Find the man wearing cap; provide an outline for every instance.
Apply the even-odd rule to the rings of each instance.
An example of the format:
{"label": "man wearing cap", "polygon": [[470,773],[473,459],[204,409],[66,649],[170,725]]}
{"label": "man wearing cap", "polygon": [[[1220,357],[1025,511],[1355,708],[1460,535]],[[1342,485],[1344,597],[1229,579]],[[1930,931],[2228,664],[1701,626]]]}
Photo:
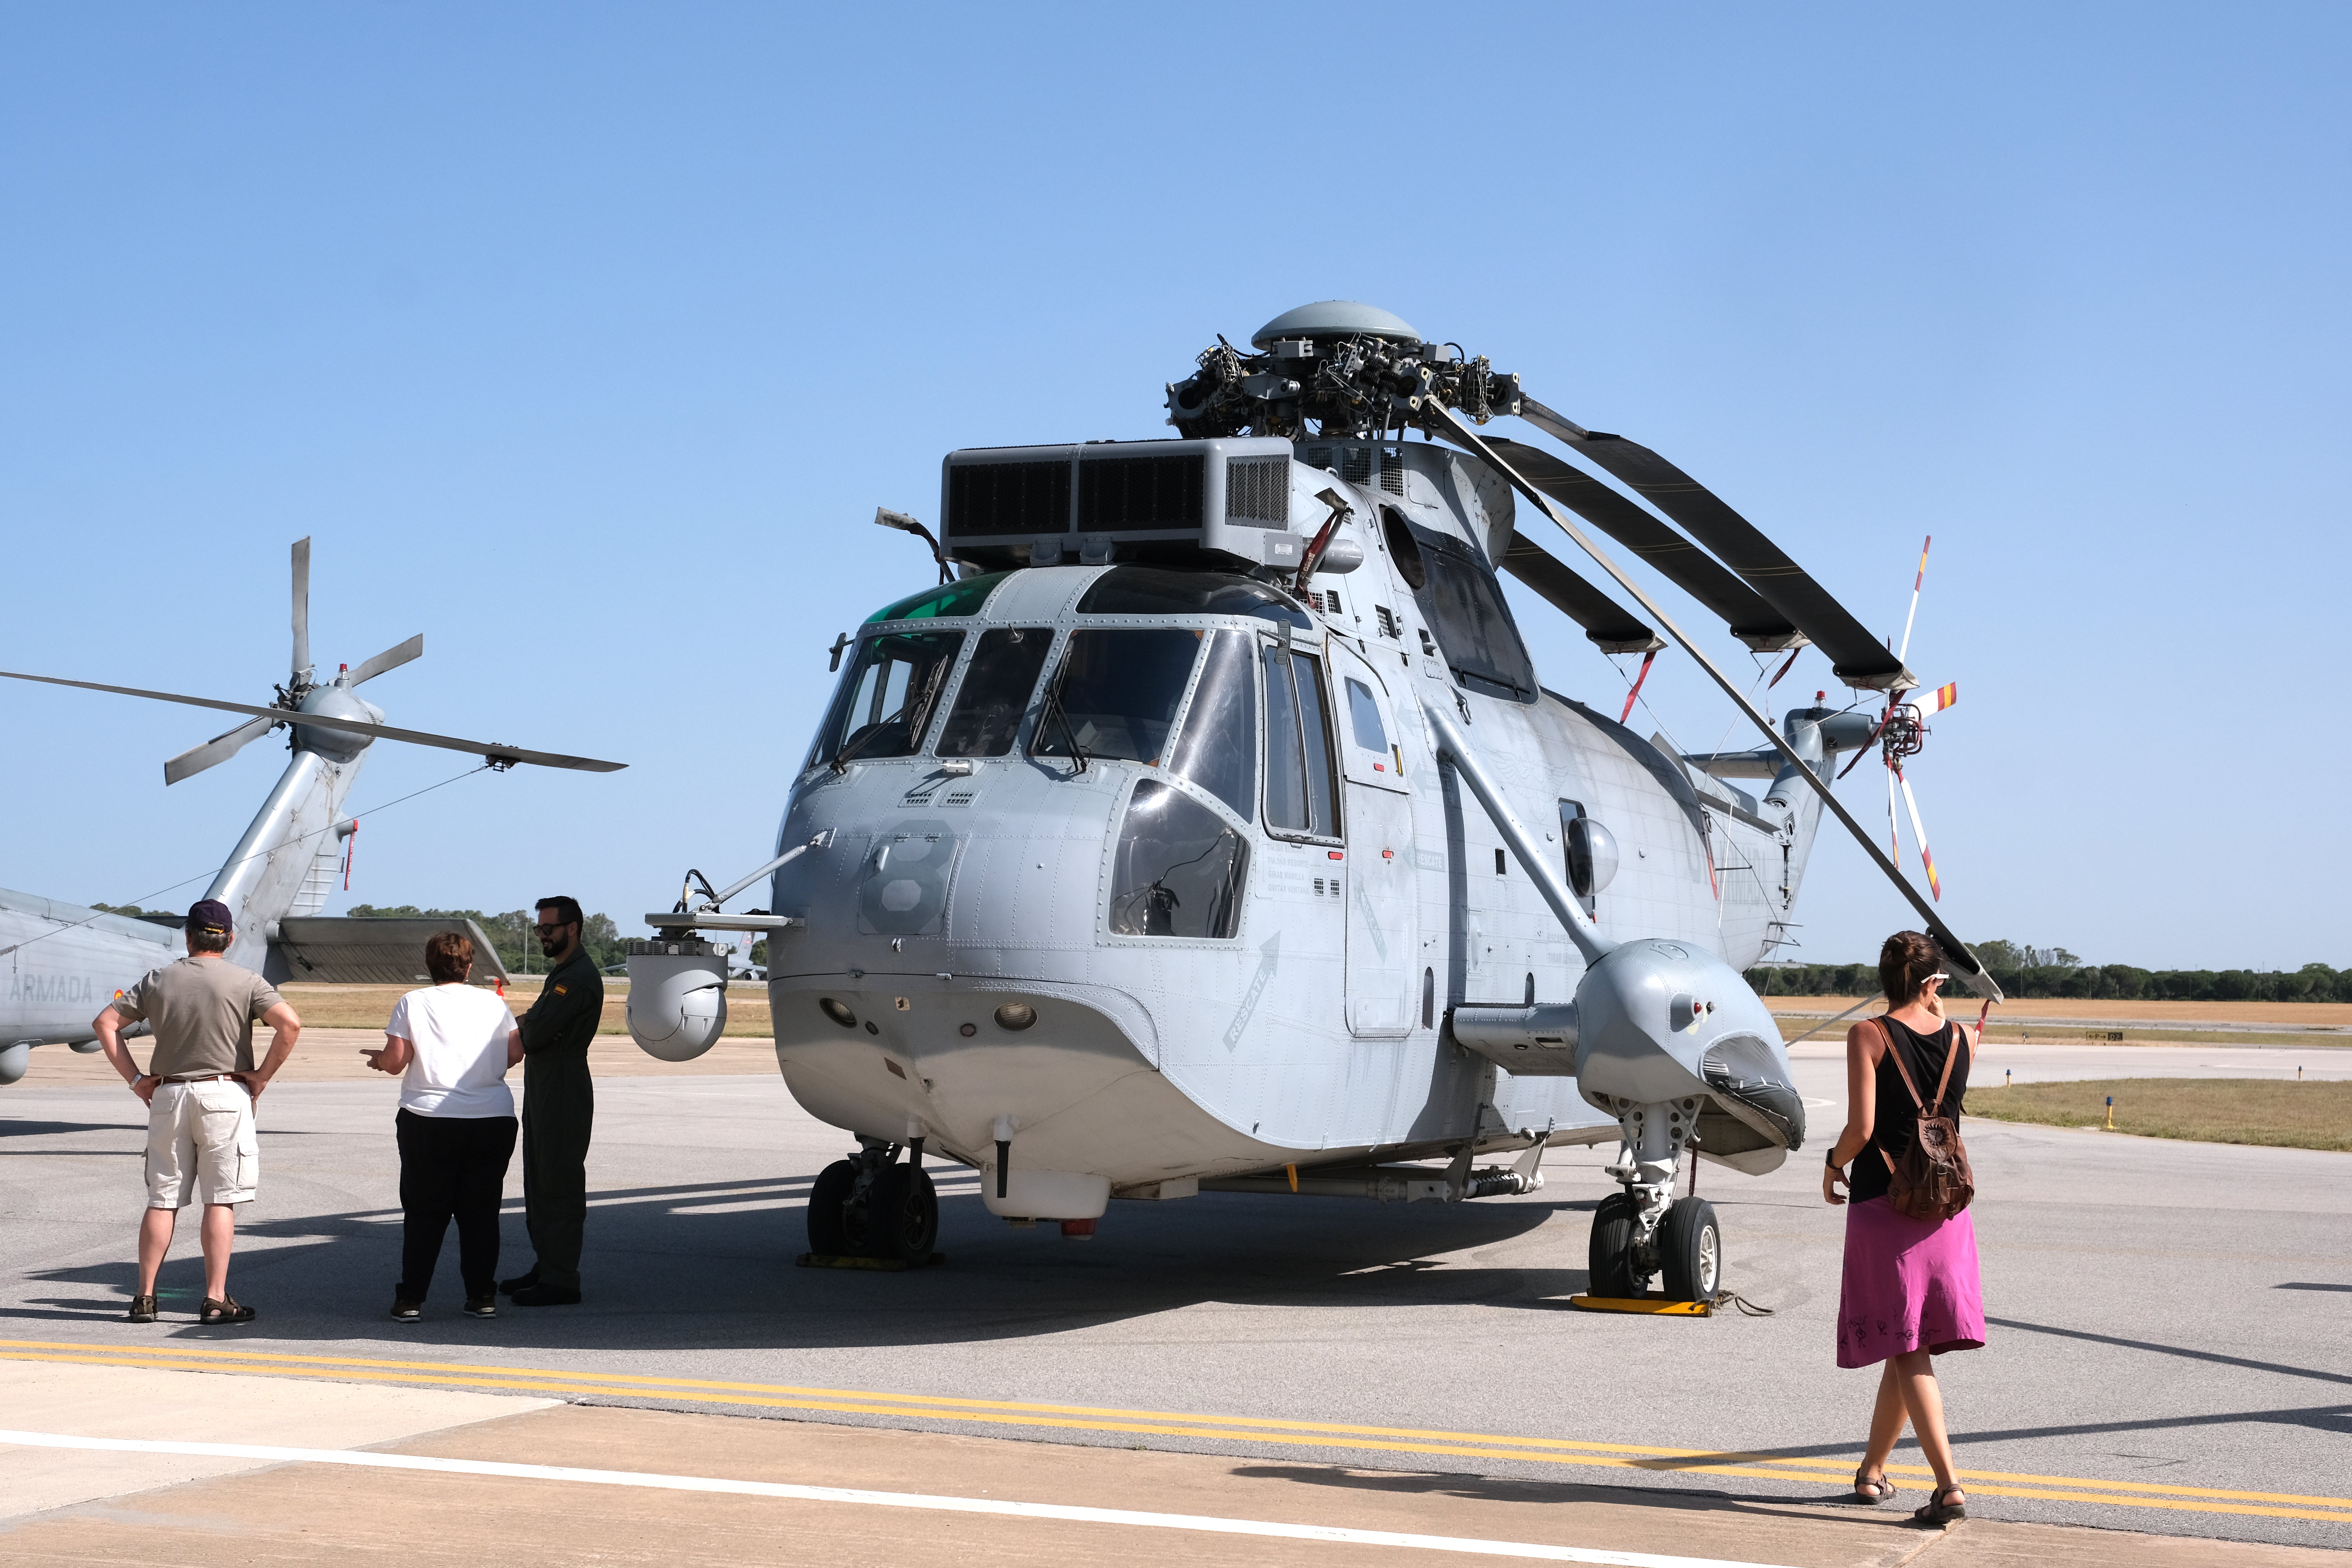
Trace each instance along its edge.
{"label": "man wearing cap", "polygon": [[[173,1237],[177,1210],[196,1199],[205,1205],[200,1235],[205,1267],[205,1291],[199,1320],[209,1326],[251,1322],[256,1310],[229,1298],[226,1283],[237,1206],[253,1199],[259,1172],[254,1102],[290,1054],[302,1029],[296,1013],[262,977],[225,959],[234,933],[233,915],[225,903],[206,899],[191,907],[185,929],[189,956],[152,972],[100,1012],[92,1026],[109,1059],[150,1109],[144,1167],[149,1198],[138,1241],[139,1283],[127,1321],[142,1323],[157,1321],[155,1279]],[[146,1073],[139,1070],[121,1037],[122,1026],[147,1021],[156,1040]],[[251,1026],[257,1019],[276,1031],[267,1058],[256,1070]]]}
{"label": "man wearing cap", "polygon": [[541,996],[520,1020],[525,1089],[520,1119],[527,1226],[537,1260],[527,1273],[499,1282],[519,1306],[578,1304],[582,1298],[580,1271],[586,1203],[585,1163],[593,1116],[593,1089],[586,1058],[601,1020],[604,994],[602,974],[582,943],[583,915],[575,899],[559,895],[538,901],[535,933],[551,965]]}

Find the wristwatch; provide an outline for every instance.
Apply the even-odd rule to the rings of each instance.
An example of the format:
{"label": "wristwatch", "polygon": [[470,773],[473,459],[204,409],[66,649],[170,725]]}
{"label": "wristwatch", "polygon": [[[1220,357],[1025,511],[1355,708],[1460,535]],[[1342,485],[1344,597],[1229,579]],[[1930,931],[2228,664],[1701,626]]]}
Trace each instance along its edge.
{"label": "wristwatch", "polygon": [[1828,1169],[1834,1170],[1842,1168],[1841,1164],[1834,1157],[1834,1142],[1825,1154],[1825,1163]]}

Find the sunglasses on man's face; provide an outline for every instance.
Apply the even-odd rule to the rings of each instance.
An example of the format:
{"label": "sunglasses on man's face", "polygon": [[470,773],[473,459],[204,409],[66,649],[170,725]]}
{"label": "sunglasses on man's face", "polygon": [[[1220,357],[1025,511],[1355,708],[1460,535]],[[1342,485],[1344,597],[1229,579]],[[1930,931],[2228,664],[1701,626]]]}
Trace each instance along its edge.
{"label": "sunglasses on man's face", "polygon": [[539,922],[534,929],[541,935],[551,935],[561,931],[573,922],[564,921],[551,923]]}

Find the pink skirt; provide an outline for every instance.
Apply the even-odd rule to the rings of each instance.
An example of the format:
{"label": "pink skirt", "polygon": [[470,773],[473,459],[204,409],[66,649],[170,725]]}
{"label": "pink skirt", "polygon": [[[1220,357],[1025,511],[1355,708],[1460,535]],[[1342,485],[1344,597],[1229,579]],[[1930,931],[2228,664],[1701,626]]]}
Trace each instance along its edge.
{"label": "pink skirt", "polygon": [[1966,1210],[1944,1222],[1927,1223],[1901,1215],[1884,1196],[1848,1206],[1837,1342],[1837,1365],[1855,1369],[1922,1349],[1936,1353],[1982,1347],[1986,1331],[1972,1213]]}

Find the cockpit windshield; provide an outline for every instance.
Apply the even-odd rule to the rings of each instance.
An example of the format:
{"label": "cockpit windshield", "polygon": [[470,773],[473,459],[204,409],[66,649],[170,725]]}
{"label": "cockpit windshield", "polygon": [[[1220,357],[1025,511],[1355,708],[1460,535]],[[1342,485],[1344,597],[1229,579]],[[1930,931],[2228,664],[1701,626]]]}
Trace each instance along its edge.
{"label": "cockpit windshield", "polygon": [[1136,761],[1157,764],[1165,753],[1167,739],[1205,634],[1192,629],[1080,629],[1072,633],[1061,665],[1047,689],[1045,710],[1030,740],[1031,755],[1071,756],[1073,743],[1086,757]]}
{"label": "cockpit windshield", "polygon": [[852,760],[910,755],[919,749],[942,685],[961,649],[966,633],[957,630],[873,636],[861,640],[805,766]]}
{"label": "cockpit windshield", "polygon": [[1052,627],[991,627],[981,636],[937,744],[940,756],[1002,756],[1010,751],[1054,638]]}

